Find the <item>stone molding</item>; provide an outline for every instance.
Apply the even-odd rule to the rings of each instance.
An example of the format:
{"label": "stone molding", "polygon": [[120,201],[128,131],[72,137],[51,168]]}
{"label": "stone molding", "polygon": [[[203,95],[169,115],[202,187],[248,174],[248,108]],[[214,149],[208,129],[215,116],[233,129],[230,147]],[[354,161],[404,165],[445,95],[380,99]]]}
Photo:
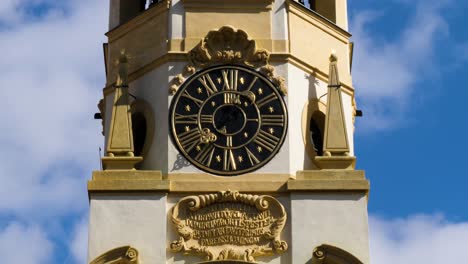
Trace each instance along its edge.
{"label": "stone molding", "polygon": [[[270,61],[281,63],[290,63],[295,66],[305,71],[310,74],[312,74],[318,79],[325,82],[328,81],[328,73],[322,72],[296,57],[290,54],[286,53],[270,53]],[[164,64],[170,62],[180,62],[178,61],[187,62],[187,53],[183,52],[170,52],[156,59],[151,63],[133,72],[129,76],[129,81],[131,82],[139,78],[147,73]],[[345,83],[342,83],[343,87],[342,86],[343,92],[353,97],[355,92],[353,87]],[[115,89],[114,84],[110,84],[103,88],[103,92],[104,96],[108,96],[112,94]],[[352,105],[355,107],[355,104]]]}
{"label": "stone molding", "polygon": [[90,264],[139,264],[139,255],[138,251],[134,248],[130,246],[125,246],[117,248],[108,251],[90,262]]}
{"label": "stone molding", "polygon": [[234,177],[220,177],[207,174],[176,174],[162,175],[161,171],[119,170],[113,171],[94,171],[92,178],[88,183],[88,192],[91,193],[122,191],[120,192],[137,192],[141,191],[148,192],[161,192],[190,193],[215,192],[221,189],[225,189],[229,188],[245,192],[267,193],[276,192],[285,193],[290,192],[305,191],[312,192],[316,191],[339,192],[361,192],[368,193],[370,186],[369,181],[365,179],[364,171],[356,170],[320,170],[298,171],[297,176],[286,174],[250,174]]}
{"label": "stone molding", "polygon": [[114,192],[118,191],[123,192],[138,192],[142,191],[165,192],[169,191],[170,187],[169,181],[162,179],[162,175],[160,171],[151,171],[129,170],[117,170],[113,171],[93,171],[92,180],[88,181],[88,194],[103,192]]}
{"label": "stone molding", "polygon": [[297,174],[296,179],[289,180],[287,184],[288,191],[294,192],[295,191],[324,191],[355,192],[361,192],[368,193],[370,186],[369,182],[365,177],[364,171],[358,170],[311,170],[307,171],[298,171]]}
{"label": "stone molding", "polygon": [[224,9],[230,11],[235,10],[239,10],[243,11],[248,10],[271,10],[274,0],[182,0],[185,9],[192,11],[201,10],[199,11],[214,10],[222,10]]}
{"label": "stone molding", "polygon": [[199,255],[210,261],[215,260],[241,260],[249,262],[255,261],[255,257],[272,255],[285,252],[288,247],[287,243],[279,238],[287,220],[287,214],[282,204],[272,196],[264,195],[242,194],[236,191],[222,191],[217,193],[183,197],[173,208],[171,214],[173,226],[179,235],[179,239],[172,242],[169,247],[174,252],[179,252],[189,255]]}

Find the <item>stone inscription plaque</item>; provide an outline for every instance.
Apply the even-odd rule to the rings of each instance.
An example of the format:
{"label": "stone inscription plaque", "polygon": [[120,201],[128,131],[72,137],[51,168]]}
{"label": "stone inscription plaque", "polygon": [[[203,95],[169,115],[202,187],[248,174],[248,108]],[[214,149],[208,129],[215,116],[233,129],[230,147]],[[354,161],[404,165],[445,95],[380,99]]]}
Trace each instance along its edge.
{"label": "stone inscription plaque", "polygon": [[172,211],[172,222],[180,237],[170,245],[171,250],[188,254],[202,255],[206,260],[242,260],[251,262],[255,261],[255,257],[281,253],[287,250],[287,242],[280,240],[280,234],[286,222],[286,213],[283,206],[273,197],[264,195],[262,196],[246,194],[230,191],[213,194],[184,197],[174,207]]}

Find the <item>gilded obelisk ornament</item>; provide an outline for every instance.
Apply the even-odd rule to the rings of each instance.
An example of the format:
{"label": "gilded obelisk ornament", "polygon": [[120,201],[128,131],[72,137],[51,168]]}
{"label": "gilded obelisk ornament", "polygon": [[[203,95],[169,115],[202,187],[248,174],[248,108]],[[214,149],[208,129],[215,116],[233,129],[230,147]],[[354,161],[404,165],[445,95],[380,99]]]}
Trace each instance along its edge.
{"label": "gilded obelisk ornament", "polygon": [[179,235],[179,239],[170,244],[170,250],[192,255],[199,255],[208,260],[241,260],[251,262],[255,261],[255,257],[271,255],[286,252],[288,245],[280,236],[287,219],[287,214],[282,204],[272,196],[262,195],[242,194],[236,191],[222,191],[217,193],[184,197],[172,208],[172,223]]}
{"label": "gilded obelisk ornament", "polygon": [[130,170],[135,168],[135,164],[142,162],[143,158],[134,156],[133,134],[132,129],[132,123],[128,90],[128,60],[129,58],[124,49],[122,49],[119,59],[119,74],[115,86],[110,129],[109,134],[109,139],[107,143],[106,156],[102,158],[102,162],[104,170]]}
{"label": "gilded obelisk ornament", "polygon": [[316,156],[314,159],[315,164],[322,169],[345,169],[350,170],[354,169],[356,158],[350,155],[350,148],[347,130],[341,91],[342,85],[339,78],[338,71],[338,58],[334,53],[330,55],[329,74],[329,78],[327,100],[327,109],[325,119],[324,137],[323,146],[323,156]]}

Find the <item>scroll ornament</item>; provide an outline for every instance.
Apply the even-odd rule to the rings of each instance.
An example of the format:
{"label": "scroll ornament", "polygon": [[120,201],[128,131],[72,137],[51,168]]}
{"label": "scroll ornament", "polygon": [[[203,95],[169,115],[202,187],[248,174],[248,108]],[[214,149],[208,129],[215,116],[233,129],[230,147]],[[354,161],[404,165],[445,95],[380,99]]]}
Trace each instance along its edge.
{"label": "scroll ornament", "polygon": [[170,249],[174,252],[181,252],[188,255],[198,255],[204,257],[206,261],[219,260],[240,260],[254,263],[255,257],[271,255],[285,252],[288,247],[287,243],[279,238],[286,222],[287,216],[284,208],[278,200],[271,196],[263,195],[242,194],[236,191],[223,191],[218,193],[184,197],[172,208],[172,223],[180,238],[170,243]]}
{"label": "scroll ornament", "polygon": [[264,70],[271,73],[268,77],[274,84],[278,86],[284,95],[286,95],[286,88],[284,82],[284,78],[280,77],[275,77],[268,62],[271,54],[265,49],[258,49],[255,40],[251,40],[246,32],[242,30],[238,30],[229,26],[224,26],[217,30],[210,31],[204,39],[188,53],[190,63],[184,68],[184,72],[174,77],[170,85],[170,94],[174,95],[185,80],[192,75],[199,69],[205,68],[210,66],[222,64],[237,64],[244,65],[249,67],[265,69]]}
{"label": "scroll ornament", "polygon": [[139,255],[138,251],[134,248],[129,246],[122,246],[124,247],[119,247],[111,250],[101,255],[89,263],[92,264],[139,264]]}

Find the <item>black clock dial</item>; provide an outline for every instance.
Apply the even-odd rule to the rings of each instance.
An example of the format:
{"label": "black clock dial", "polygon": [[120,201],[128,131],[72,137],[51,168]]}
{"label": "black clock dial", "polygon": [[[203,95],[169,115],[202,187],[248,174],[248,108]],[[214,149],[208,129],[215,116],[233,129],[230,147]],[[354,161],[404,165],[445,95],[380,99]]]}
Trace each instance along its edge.
{"label": "black clock dial", "polygon": [[201,71],[194,75],[183,84],[174,97],[172,102],[170,119],[173,139],[178,149],[192,164],[205,171],[219,175],[237,175],[253,171],[265,165],[279,150],[285,138],[287,130],[287,111],[282,97],[277,88],[266,78],[254,70],[239,66],[218,66]]}

